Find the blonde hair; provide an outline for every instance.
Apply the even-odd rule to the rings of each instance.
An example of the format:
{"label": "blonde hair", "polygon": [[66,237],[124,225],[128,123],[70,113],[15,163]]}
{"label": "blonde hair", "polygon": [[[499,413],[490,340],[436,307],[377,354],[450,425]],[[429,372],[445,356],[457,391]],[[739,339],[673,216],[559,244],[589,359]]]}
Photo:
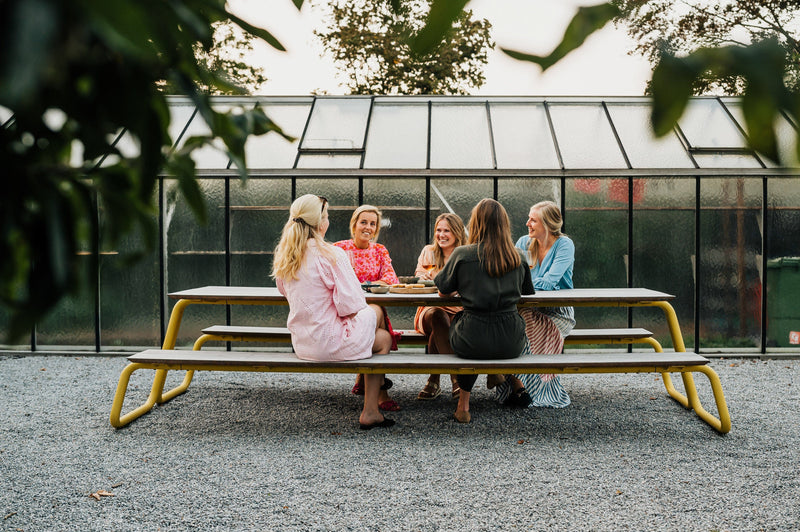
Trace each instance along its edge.
{"label": "blonde hair", "polygon": [[[436,219],[434,225],[434,230],[442,220],[446,222],[455,240],[455,248],[464,244],[466,240],[465,228],[462,220],[457,214],[451,213],[442,213]],[[437,270],[441,270],[445,265],[444,253],[437,240],[434,233],[433,244],[433,253],[435,265]]]}
{"label": "blonde hair", "polygon": [[368,212],[376,214],[377,220],[376,229],[372,239],[373,241],[377,241],[381,226],[382,214],[378,208],[372,205],[364,204],[355,209],[350,221],[350,228],[351,236],[355,241],[355,233],[357,224],[359,217],[362,213]]}
{"label": "blonde hair", "polygon": [[509,216],[503,206],[495,200],[486,198],[478,203],[472,210],[469,223],[469,244],[479,244],[479,259],[490,277],[500,277],[519,267],[522,262],[520,255],[514,245],[511,236]]}
{"label": "blonde hair", "polygon": [[[555,240],[564,235],[561,230],[563,226],[563,219],[561,211],[558,205],[552,201],[542,201],[532,206],[530,210],[535,211],[539,218],[539,220],[548,232]],[[538,263],[539,241],[533,237],[530,241],[528,249],[533,266]]]}
{"label": "blonde hair", "polygon": [[307,249],[308,240],[314,239],[320,252],[330,259],[334,259],[333,247],[324,241],[323,235],[318,231],[328,207],[327,202],[324,198],[311,194],[306,194],[296,199],[291,206],[288,220],[283,228],[280,240],[275,249],[272,270],[272,277],[287,280],[294,280],[299,279],[297,273],[302,265]]}

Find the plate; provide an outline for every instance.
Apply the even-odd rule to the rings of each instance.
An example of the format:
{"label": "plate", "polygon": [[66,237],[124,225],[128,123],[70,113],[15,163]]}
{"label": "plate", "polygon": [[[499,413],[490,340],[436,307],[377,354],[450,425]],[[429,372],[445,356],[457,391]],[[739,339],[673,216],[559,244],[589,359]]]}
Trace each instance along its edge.
{"label": "plate", "polygon": [[431,287],[416,288],[396,287],[390,287],[390,293],[411,294],[415,294],[434,293],[438,291],[436,286]]}

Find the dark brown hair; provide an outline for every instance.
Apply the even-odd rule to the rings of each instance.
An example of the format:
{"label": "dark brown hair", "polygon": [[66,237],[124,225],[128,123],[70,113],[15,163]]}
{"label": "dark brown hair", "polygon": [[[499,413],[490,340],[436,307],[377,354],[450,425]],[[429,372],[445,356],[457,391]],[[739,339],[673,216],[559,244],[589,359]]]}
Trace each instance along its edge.
{"label": "dark brown hair", "polygon": [[512,241],[508,214],[502,205],[493,199],[485,198],[478,203],[472,210],[469,223],[469,244],[479,244],[479,258],[486,272],[492,277],[500,277],[519,267],[521,263],[521,258]]}

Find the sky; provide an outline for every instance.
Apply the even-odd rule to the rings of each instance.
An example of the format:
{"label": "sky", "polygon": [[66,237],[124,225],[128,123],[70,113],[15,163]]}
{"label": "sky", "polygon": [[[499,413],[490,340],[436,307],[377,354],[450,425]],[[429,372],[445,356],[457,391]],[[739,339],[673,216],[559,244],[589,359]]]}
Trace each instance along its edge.
{"label": "sky", "polygon": [[[497,46],[491,53],[485,70],[486,84],[474,93],[487,96],[520,95],[547,96],[641,96],[650,75],[650,66],[643,58],[627,54],[634,44],[623,29],[610,24],[586,40],[583,46],[543,73],[537,65],[511,59],[499,50],[500,46],[539,55],[546,55],[558,44],[569,21],[580,6],[597,4],[602,1],[552,0],[471,0],[467,5],[476,18],[487,18],[492,25],[492,37]],[[248,58],[252,65],[262,67],[269,80],[257,93],[267,95],[307,95],[316,90],[335,95],[347,93],[336,78],[336,71],[331,62],[320,57],[321,47],[314,38],[313,30],[321,27],[320,0],[313,5],[307,0],[299,12],[290,0],[228,0],[230,11],[251,23],[267,29],[286,47],[287,52],[278,52],[264,43],[258,43],[252,57]]]}

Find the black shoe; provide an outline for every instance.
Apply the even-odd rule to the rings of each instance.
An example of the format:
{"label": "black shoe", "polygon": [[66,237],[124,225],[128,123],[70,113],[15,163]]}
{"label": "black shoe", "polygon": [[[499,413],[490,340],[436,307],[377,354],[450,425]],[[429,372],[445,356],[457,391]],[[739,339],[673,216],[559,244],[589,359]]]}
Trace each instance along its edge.
{"label": "black shoe", "polygon": [[524,388],[519,389],[511,393],[507,399],[505,400],[504,405],[514,408],[525,408],[531,404],[532,400],[530,396]]}
{"label": "black shoe", "polygon": [[373,428],[387,428],[395,425],[395,421],[391,419],[384,417],[383,421],[366,424],[360,424],[360,430],[370,430]]}

